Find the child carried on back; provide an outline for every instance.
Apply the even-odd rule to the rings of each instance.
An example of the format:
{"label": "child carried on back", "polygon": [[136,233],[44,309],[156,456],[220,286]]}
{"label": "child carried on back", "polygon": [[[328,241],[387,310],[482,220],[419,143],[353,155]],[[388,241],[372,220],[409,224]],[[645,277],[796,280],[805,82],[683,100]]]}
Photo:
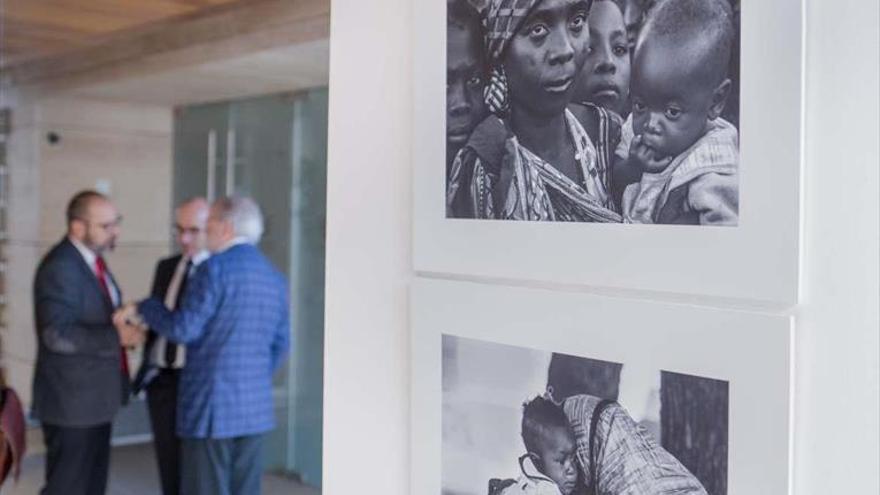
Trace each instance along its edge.
{"label": "child carried on back", "polygon": [[553,402],[542,397],[537,397],[523,406],[522,427],[521,433],[526,452],[520,459],[521,476],[514,483],[503,490],[500,495],[573,495],[578,485],[578,469],[575,437],[564,410]]}

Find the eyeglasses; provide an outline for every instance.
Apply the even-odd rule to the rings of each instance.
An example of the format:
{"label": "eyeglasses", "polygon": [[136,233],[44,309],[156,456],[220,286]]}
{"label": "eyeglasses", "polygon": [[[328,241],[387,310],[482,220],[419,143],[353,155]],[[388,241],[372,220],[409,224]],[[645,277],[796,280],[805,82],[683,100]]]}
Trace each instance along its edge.
{"label": "eyeglasses", "polygon": [[76,218],[85,223],[90,226],[95,225],[101,229],[108,232],[120,226],[122,222],[122,216],[118,216],[117,218],[109,222],[99,223],[101,222],[94,222],[88,219],[84,218]]}
{"label": "eyeglasses", "polygon": [[173,228],[175,233],[178,235],[190,234],[189,235],[193,236],[197,235],[202,232],[203,229],[199,227],[184,227],[176,224]]}

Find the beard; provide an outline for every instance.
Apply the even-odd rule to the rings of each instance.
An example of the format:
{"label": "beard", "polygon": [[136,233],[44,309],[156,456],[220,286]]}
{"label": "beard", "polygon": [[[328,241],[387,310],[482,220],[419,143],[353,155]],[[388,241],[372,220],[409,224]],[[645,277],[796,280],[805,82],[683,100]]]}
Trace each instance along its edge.
{"label": "beard", "polygon": [[93,251],[98,254],[114,251],[116,244],[116,237],[111,237],[101,242],[97,240],[92,236],[87,236],[84,243],[88,247]]}

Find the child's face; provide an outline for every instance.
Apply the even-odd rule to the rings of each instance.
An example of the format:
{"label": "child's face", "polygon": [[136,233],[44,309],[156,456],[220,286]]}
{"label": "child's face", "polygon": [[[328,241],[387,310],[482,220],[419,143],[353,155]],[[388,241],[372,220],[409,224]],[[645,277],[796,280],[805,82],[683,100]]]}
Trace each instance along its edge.
{"label": "child's face", "polygon": [[589,45],[589,33],[587,22],[589,3],[585,0],[544,0],[529,16],[512,39],[504,60],[504,66],[508,81],[511,103],[514,108],[519,107],[535,114],[552,116],[561,113],[571,100],[576,78],[583,66]]}
{"label": "child's face", "polygon": [[[700,72],[699,62],[688,56],[686,49],[666,43],[655,43],[650,40],[643,40],[637,50],[633,61],[631,87],[633,129],[636,136],[641,135],[643,144],[653,152],[655,160],[677,156],[691,146],[704,134],[708,120],[717,117],[717,89],[709,78]],[[719,108],[723,108],[722,100]]]}
{"label": "child's face", "polygon": [[631,53],[634,50],[637,37],[648,11],[649,11],[658,0],[625,0],[624,5],[624,10],[623,15],[627,33],[628,43]]}
{"label": "child's face", "polygon": [[483,100],[483,89],[485,82],[483,75],[483,63],[481,42],[477,34],[459,26],[450,25],[448,29],[447,90],[446,94],[447,104],[447,139],[450,144],[463,145],[475,127],[485,115],[485,108]]}
{"label": "child's face", "polygon": [[588,101],[621,114],[628,100],[630,79],[630,58],[626,32],[621,11],[612,0],[596,1],[591,10],[589,19],[590,47],[581,76],[581,99]]}
{"label": "child's face", "polygon": [[541,445],[542,451],[537,453],[540,457],[541,472],[555,482],[563,495],[568,495],[572,493],[577,481],[576,444],[569,429],[556,427],[545,432]]}

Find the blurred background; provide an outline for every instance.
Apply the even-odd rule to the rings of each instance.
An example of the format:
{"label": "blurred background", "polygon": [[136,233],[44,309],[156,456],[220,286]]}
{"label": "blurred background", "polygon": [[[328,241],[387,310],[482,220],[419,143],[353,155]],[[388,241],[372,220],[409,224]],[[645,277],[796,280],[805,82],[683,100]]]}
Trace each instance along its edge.
{"label": "blurred background", "polygon": [[[321,477],[324,275],[327,136],[327,100],[330,0],[1,0],[0,5],[0,303],[0,365],[5,383],[19,394],[27,411],[36,353],[31,294],[34,271],[41,256],[64,235],[64,208],[73,193],[90,187],[112,195],[124,219],[118,247],[108,260],[127,300],[147,295],[156,261],[173,252],[172,207],[189,196],[204,195],[210,199],[232,194],[252,195],[264,209],[268,229],[260,247],[288,277],[292,292],[294,350],[284,370],[275,377],[275,406],[279,426],[266,443],[266,493],[314,493],[320,490]],[[148,415],[142,398],[122,410],[114,426],[110,494],[159,493]],[[42,441],[37,424],[27,424],[28,453],[19,485],[7,484],[3,493],[36,493],[42,480]]]}

